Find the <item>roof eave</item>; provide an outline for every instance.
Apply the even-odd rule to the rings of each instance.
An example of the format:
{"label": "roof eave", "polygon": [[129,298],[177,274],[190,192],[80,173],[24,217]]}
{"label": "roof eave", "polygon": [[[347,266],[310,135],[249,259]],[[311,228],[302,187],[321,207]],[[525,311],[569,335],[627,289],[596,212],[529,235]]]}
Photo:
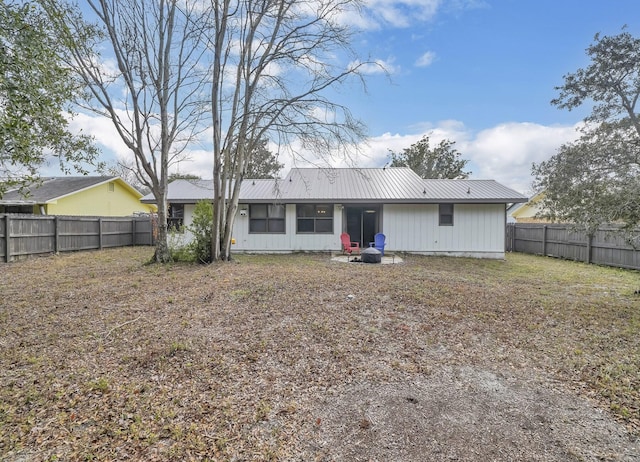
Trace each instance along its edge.
{"label": "roof eave", "polygon": [[[247,204],[254,203],[276,202],[283,203],[318,203],[363,204],[425,204],[454,203],[461,204],[465,203],[474,204],[507,204],[519,202],[526,202],[526,198],[478,198],[474,199],[462,198],[426,198],[390,199],[368,198],[351,199],[349,198],[330,198],[307,198],[301,199],[289,198],[285,199],[277,198],[256,198],[246,199],[240,198],[239,202]],[[172,203],[189,203],[178,200],[171,200]],[[192,199],[190,203],[195,203]]]}

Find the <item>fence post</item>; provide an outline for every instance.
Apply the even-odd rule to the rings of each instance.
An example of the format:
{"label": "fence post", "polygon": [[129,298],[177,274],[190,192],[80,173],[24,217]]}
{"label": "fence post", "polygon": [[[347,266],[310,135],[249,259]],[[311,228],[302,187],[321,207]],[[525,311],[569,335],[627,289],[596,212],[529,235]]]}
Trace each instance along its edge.
{"label": "fence post", "polygon": [[59,253],[60,249],[60,234],[59,227],[60,225],[58,216],[54,216],[54,250],[56,254]]}
{"label": "fence post", "polygon": [[135,246],[136,244],[136,218],[134,215],[132,218],[131,224],[132,222],[132,246]]}
{"label": "fence post", "polygon": [[517,236],[517,223],[512,224],[513,227],[512,232],[512,251],[516,252]]}
{"label": "fence post", "polygon": [[103,248],[103,235],[102,222],[102,218],[98,218],[99,234],[99,249],[102,250]]}
{"label": "fence post", "polygon": [[546,256],[547,235],[547,225],[543,225],[542,240],[542,255],[545,256]]}
{"label": "fence post", "polygon": [[11,249],[10,242],[10,215],[8,214],[6,215],[5,216],[5,262],[8,263],[10,262],[10,247]]}
{"label": "fence post", "polygon": [[593,234],[591,234],[587,233],[587,249],[586,262],[587,264],[591,264],[592,256],[592,246]]}

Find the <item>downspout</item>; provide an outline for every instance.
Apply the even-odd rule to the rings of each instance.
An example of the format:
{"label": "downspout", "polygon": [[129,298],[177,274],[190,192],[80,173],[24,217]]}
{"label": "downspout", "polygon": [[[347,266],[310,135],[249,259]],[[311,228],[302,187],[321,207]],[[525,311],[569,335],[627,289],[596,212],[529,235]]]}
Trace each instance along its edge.
{"label": "downspout", "polygon": [[40,215],[47,215],[45,206],[44,204],[40,204],[39,207]]}

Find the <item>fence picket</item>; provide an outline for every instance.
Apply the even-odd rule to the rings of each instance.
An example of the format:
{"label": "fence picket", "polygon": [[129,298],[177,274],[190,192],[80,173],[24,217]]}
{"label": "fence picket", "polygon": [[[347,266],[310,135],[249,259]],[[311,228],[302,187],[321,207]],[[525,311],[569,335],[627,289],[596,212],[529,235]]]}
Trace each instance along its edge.
{"label": "fence picket", "polygon": [[0,222],[4,227],[0,226],[0,261],[9,262],[26,256],[32,255],[135,245],[155,245],[154,232],[154,221],[152,216],[130,217],[98,217],[22,215],[3,214],[0,218]]}
{"label": "fence picket", "polygon": [[621,237],[620,228],[615,226],[602,226],[590,237],[585,231],[577,230],[572,224],[516,223],[508,223],[507,230],[506,250],[510,251],[550,256],[596,264],[631,269],[640,269],[640,250],[633,247]]}

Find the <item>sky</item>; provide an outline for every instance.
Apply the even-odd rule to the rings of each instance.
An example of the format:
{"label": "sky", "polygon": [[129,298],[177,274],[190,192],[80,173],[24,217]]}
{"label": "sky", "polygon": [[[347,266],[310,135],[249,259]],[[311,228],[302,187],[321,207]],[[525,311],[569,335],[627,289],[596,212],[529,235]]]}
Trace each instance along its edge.
{"label": "sky", "polygon": [[[381,62],[388,71],[388,76],[374,69],[367,75],[366,93],[359,87],[347,87],[335,94],[368,128],[368,139],[356,161],[358,167],[381,167],[389,161],[389,151],[400,152],[427,135],[434,145],[444,138],[453,141],[462,158],[467,160],[472,179],[493,179],[524,194],[532,195],[531,165],[552,157],[560,146],[577,138],[576,128],[590,111],[588,106],[571,111],[558,109],[549,102],[558,95],[557,87],[563,84],[563,76],[590,64],[584,49],[593,43],[595,34],[616,35],[624,28],[634,36],[640,36],[640,0],[366,0],[363,15],[352,20],[360,27],[352,42],[360,56]],[[107,121],[83,114],[74,120],[73,126],[94,135],[106,161],[129,156]],[[179,171],[211,178],[210,154],[200,148],[193,148],[190,161],[179,164]],[[292,165],[291,159],[279,158],[285,165],[284,175]],[[334,166],[345,166],[338,160]]]}

